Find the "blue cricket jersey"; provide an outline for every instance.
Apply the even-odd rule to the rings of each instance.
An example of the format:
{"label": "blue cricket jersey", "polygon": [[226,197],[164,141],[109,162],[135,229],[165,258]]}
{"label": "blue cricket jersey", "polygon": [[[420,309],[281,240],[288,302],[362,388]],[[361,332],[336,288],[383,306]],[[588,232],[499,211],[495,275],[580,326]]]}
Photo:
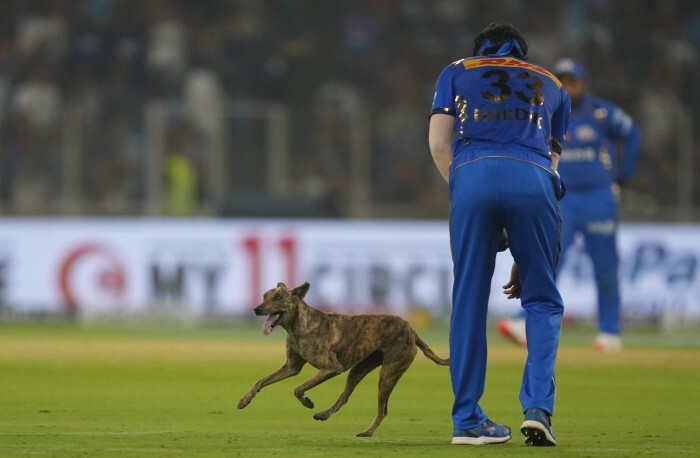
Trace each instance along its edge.
{"label": "blue cricket jersey", "polygon": [[447,114],[455,117],[455,136],[452,149],[455,158],[463,152],[468,151],[470,157],[495,156],[509,156],[549,167],[551,151],[560,153],[569,121],[570,99],[560,82],[553,74],[541,67],[513,57],[473,57],[457,61],[447,66],[438,78],[431,114]]}
{"label": "blue cricket jersey", "polygon": [[[632,174],[636,166],[641,139],[639,129],[630,116],[621,109],[608,101],[585,92],[580,102],[572,111],[570,123],[559,165],[559,170],[569,190],[588,189],[609,186],[619,178],[628,179]],[[618,140],[624,141],[624,146],[621,163],[618,171],[618,161],[616,155]]]}

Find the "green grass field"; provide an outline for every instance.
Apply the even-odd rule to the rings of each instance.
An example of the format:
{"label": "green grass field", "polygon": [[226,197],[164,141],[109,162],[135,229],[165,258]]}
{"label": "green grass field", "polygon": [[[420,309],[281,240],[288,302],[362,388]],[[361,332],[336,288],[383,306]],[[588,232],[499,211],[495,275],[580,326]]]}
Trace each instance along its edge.
{"label": "green grass field", "polygon": [[[0,324],[0,456],[390,456],[523,456],[547,454],[551,456],[700,456],[700,344],[697,330],[674,333],[628,331],[625,351],[619,354],[597,354],[588,347],[594,331],[564,329],[558,365],[557,413],[553,425],[560,445],[547,449],[526,447],[518,430],[523,415],[519,412],[518,391],[525,353],[491,336],[487,390],[482,404],[493,419],[511,426],[517,432],[508,444],[479,447],[451,446],[451,395],[448,369],[435,365],[420,354],[390,398],[389,415],[372,438],[355,438],[375,416],[377,370],[357,388],[349,403],[327,422],[313,421],[312,414],[331,405],[344,386],[343,375],[308,392],[317,408],[305,409],[292,395],[293,388],[314,373],[309,366],[298,376],[263,389],[246,410],[236,411],[236,403],[255,381],[282,365],[284,331],[280,329],[265,339],[257,322],[255,327],[238,325],[198,326],[153,325],[84,327],[75,325]],[[432,329],[419,332],[440,355],[448,355],[446,329]]]}

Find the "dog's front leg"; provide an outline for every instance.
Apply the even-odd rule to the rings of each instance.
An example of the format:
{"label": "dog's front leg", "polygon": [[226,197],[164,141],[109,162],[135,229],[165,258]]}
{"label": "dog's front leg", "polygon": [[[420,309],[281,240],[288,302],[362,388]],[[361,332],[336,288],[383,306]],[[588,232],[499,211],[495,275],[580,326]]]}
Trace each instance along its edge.
{"label": "dog's front leg", "polygon": [[305,361],[301,359],[288,359],[286,363],[279,369],[268,376],[256,382],[248,393],[239,400],[237,407],[238,409],[242,409],[246,407],[263,387],[298,374],[301,370],[305,363]]}
{"label": "dog's front leg", "polygon": [[342,366],[337,360],[333,354],[329,362],[330,367],[322,369],[313,377],[305,382],[294,390],[294,394],[304,406],[311,409],[314,408],[314,404],[309,398],[304,396],[305,392],[331,378],[341,374],[344,370]]}

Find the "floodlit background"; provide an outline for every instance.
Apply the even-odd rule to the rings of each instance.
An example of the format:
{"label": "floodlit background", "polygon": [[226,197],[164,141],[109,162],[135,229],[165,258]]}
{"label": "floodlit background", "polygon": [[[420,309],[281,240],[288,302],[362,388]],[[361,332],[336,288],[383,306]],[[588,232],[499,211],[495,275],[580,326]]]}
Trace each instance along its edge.
{"label": "floodlit background", "polygon": [[[620,246],[624,310],[628,318],[673,323],[699,316],[700,165],[700,89],[700,9],[696,1],[544,1],[394,0],[332,1],[310,0],[6,0],[0,7],[0,299],[3,315],[52,313],[181,315],[188,316],[245,314],[265,290],[279,281],[313,283],[310,299],[318,306],[343,311],[387,310],[405,315],[415,309],[444,320],[448,316],[451,269],[447,228],[448,197],[427,149],[427,120],[437,75],[446,64],[471,54],[473,38],[489,21],[509,20],[522,30],[530,45],[530,60],[546,67],[562,56],[575,56],[587,66],[593,91],[625,108],[640,125],[644,139],[637,173],[622,194]],[[589,263],[577,244],[562,273],[562,287],[571,318],[595,315],[595,295]],[[492,309],[508,314],[518,307],[503,302],[495,285]],[[494,285],[502,284],[511,258],[500,255]]]}

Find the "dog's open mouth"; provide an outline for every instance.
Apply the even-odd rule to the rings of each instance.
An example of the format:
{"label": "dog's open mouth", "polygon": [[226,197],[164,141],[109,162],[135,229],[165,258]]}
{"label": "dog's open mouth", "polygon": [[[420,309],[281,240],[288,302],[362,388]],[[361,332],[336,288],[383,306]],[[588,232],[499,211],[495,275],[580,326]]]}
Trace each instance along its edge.
{"label": "dog's open mouth", "polygon": [[280,311],[276,313],[272,313],[268,315],[263,327],[263,335],[269,335],[278,323],[283,315]]}

